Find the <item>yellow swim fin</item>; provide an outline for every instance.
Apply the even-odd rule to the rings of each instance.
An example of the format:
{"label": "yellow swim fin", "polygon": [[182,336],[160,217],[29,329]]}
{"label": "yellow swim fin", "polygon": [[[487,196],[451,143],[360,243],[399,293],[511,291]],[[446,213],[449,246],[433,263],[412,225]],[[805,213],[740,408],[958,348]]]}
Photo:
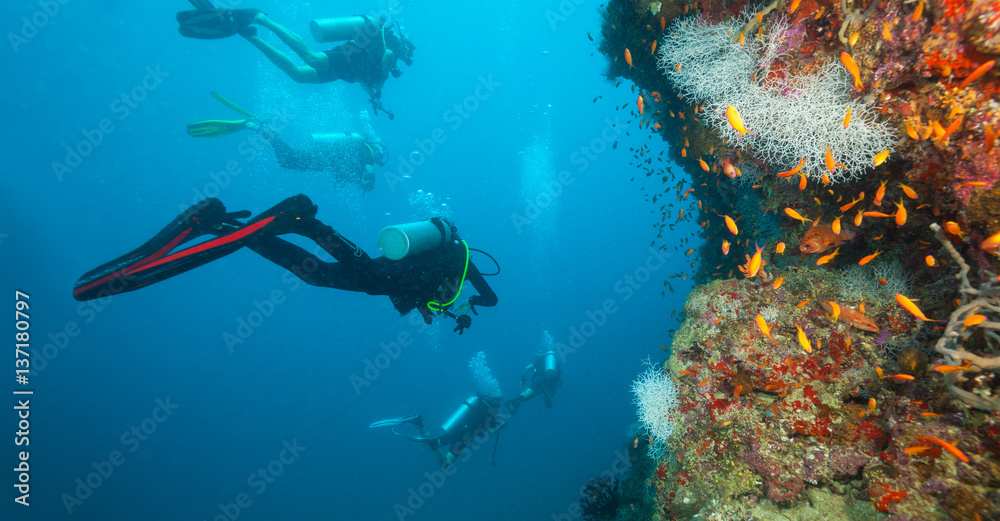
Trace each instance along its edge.
{"label": "yellow swim fin", "polygon": [[227,135],[247,129],[248,120],[235,120],[231,121],[219,120],[207,120],[188,124],[187,127],[187,132],[190,136],[199,138],[204,137],[217,137]]}
{"label": "yellow swim fin", "polygon": [[237,105],[214,91],[211,91],[210,94],[212,97],[224,105],[235,111],[248,118],[257,120],[260,119],[256,115]]}

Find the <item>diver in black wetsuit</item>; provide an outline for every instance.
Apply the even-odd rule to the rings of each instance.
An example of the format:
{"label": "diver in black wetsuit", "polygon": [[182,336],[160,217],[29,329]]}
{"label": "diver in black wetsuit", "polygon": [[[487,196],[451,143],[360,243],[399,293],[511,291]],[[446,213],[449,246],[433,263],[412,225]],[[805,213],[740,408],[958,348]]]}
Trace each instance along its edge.
{"label": "diver in black wetsuit", "polygon": [[496,433],[507,425],[500,406],[500,398],[487,396],[480,393],[475,396],[467,398],[442,426],[444,433],[440,436],[434,436],[425,428],[421,415],[416,415],[373,422],[369,427],[397,426],[409,423],[415,426],[419,434],[415,436],[403,433],[394,428],[392,433],[410,440],[424,443],[428,450],[433,450],[442,469],[448,469],[472,442],[474,438],[482,434],[488,435]]}
{"label": "diver in black wetsuit", "polygon": [[[429,325],[436,313],[457,319],[456,331],[461,334],[472,324],[468,311],[478,315],[475,306],[494,306],[498,299],[477,268],[468,258],[468,246],[458,237],[456,228],[445,219],[438,218],[384,229],[380,247],[387,256],[371,258],[357,246],[315,218],[317,207],[304,195],[300,194],[289,198],[244,224],[236,219],[250,217],[249,211],[228,213],[219,199],[207,199],[181,214],[152,239],[135,250],[84,274],[74,285],[73,295],[76,300],[84,301],[135,290],[184,272],[246,247],[288,270],[310,285],[388,296],[402,316],[416,308]],[[329,263],[276,236],[289,233],[298,234],[313,240],[338,261]],[[461,290],[463,274],[479,293],[451,307]],[[215,235],[214,239],[171,253],[179,245],[206,234]]]}
{"label": "diver in black wetsuit", "polygon": [[[379,18],[376,22],[366,16],[358,16],[313,20],[309,26],[314,37],[320,43],[346,41],[330,50],[321,52],[313,51],[300,36],[269,18],[258,9],[218,9],[208,0],[189,0],[198,10],[181,12],[177,15],[181,34],[190,38],[215,39],[239,34],[257,48],[275,65],[298,83],[324,83],[342,80],[351,83],[360,83],[368,94],[375,112],[382,110],[392,119],[394,114],[382,107],[380,99],[382,87],[390,74],[397,79],[402,73],[396,64],[399,60],[412,67],[412,57],[415,47],[406,34],[397,24],[386,25],[386,20]],[[258,36],[254,24],[268,28],[303,61],[305,65],[297,65],[289,56]]]}

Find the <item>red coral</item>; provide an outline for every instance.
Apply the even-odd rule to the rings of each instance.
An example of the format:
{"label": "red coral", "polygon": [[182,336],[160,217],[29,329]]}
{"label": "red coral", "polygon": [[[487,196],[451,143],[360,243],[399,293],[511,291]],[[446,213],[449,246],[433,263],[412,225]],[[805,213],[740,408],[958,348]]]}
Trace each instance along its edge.
{"label": "red coral", "polygon": [[889,503],[895,503],[900,501],[908,495],[907,491],[905,490],[892,491],[886,483],[881,484],[886,493],[875,505],[877,510],[884,512],[889,512]]}

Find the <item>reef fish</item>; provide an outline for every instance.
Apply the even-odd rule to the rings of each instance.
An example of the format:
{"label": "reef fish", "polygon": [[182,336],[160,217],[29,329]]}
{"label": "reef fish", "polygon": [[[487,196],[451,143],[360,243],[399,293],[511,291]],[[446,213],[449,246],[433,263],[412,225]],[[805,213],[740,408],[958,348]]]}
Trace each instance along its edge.
{"label": "reef fish", "polygon": [[801,252],[807,254],[823,252],[846,243],[854,238],[856,234],[854,231],[842,228],[839,234],[833,232],[832,225],[821,224],[810,228],[802,237],[800,248]]}
{"label": "reef fish", "polygon": [[744,124],[740,115],[736,108],[731,105],[727,105],[726,110],[726,115],[729,122],[733,129],[739,133],[737,140],[745,133],[748,132],[756,136],[756,133],[745,128]]}
{"label": "reef fish", "polygon": [[863,84],[860,78],[860,70],[857,64],[851,55],[845,52],[841,52],[841,61],[854,80],[854,85],[857,90],[863,90]]}
{"label": "reef fish", "polygon": [[953,444],[935,437],[921,436],[917,436],[917,438],[923,441],[931,442],[937,444],[959,459],[968,463],[969,461],[968,457]]}

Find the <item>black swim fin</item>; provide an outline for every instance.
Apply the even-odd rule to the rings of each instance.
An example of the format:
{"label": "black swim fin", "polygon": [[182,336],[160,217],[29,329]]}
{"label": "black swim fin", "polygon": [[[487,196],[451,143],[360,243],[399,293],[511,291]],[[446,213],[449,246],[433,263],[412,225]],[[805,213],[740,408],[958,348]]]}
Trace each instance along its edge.
{"label": "black swim fin", "polygon": [[[79,301],[92,300],[135,290],[184,272],[231,253],[243,247],[241,240],[254,233],[272,220],[265,220],[254,226],[247,226],[235,219],[249,217],[249,211],[228,212],[219,199],[209,198],[190,208],[174,219],[152,239],[135,250],[87,272],[74,284],[73,297]],[[216,238],[174,253],[177,247],[203,235],[215,235]]]}
{"label": "black swim fin", "polygon": [[179,31],[182,36],[198,39],[221,39],[237,34],[251,23],[256,15],[262,11],[258,9],[200,9],[177,12],[176,18],[179,24]]}

